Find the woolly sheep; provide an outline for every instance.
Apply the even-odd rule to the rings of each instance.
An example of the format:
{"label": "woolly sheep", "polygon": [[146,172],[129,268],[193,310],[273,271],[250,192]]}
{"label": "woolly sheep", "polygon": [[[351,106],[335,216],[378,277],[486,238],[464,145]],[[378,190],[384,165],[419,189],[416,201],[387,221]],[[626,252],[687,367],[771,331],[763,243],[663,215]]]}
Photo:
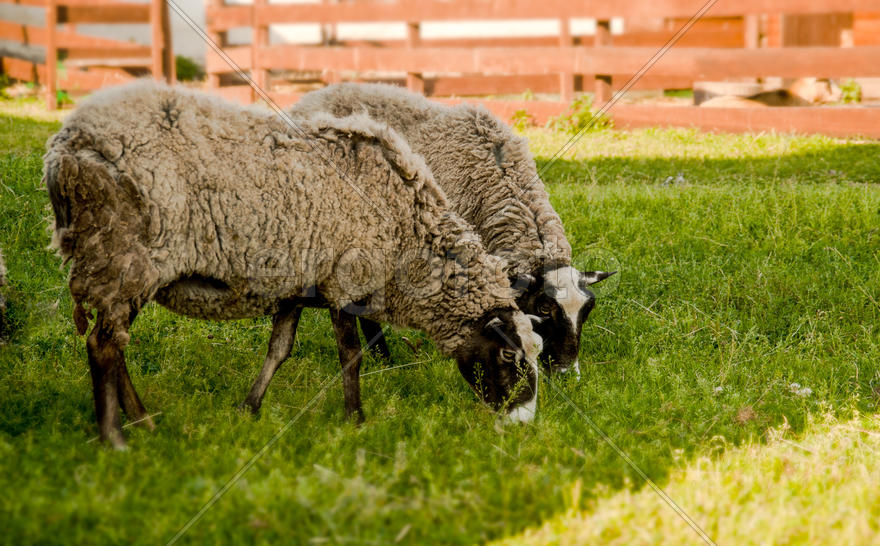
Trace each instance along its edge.
{"label": "woolly sheep", "polygon": [[128,376],[123,355],[130,325],[141,308],[152,299],[178,313],[212,320],[278,313],[285,307],[322,304],[330,306],[342,365],[346,413],[352,417],[361,415],[358,381],[360,350],[352,313],[365,313],[377,320],[424,330],[444,353],[455,356],[462,375],[487,404],[508,410],[512,421],[532,419],[537,395],[537,357],[542,342],[516,304],[498,259],[487,254],[467,224],[447,209],[446,199],[422,161],[390,128],[363,116],[344,119],[318,116],[293,128],[273,113],[234,106],[201,93],[143,82],[97,93],[67,118],[60,132],[50,139],[45,159],[45,179],[55,215],[54,245],[70,265],[69,282],[78,334],[85,335],[93,309],[97,314],[86,344],[101,438],[122,447],[119,407],[133,420],[153,426]]}
{"label": "woolly sheep", "polygon": [[337,116],[365,113],[399,131],[414,151],[422,155],[448,199],[451,209],[475,227],[489,253],[504,258],[511,282],[521,288],[516,302],[523,311],[546,319],[534,329],[545,340],[541,360],[550,371],[572,370],[579,376],[578,354],[583,323],[594,306],[595,296],[587,287],[614,273],[580,272],[571,266],[571,248],[566,238],[561,220],[551,205],[545,188],[539,177],[526,140],[515,135],[510,128],[483,108],[465,104],[450,107],[433,102],[420,95],[392,85],[342,83],[308,93],[292,108],[291,113],[299,117],[327,113]]}

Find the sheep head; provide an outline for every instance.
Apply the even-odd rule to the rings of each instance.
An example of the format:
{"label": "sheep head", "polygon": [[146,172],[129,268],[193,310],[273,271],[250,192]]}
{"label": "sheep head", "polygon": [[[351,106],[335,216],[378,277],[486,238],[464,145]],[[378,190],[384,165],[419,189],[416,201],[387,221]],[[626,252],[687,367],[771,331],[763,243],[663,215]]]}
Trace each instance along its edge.
{"label": "sheep head", "polygon": [[535,414],[537,395],[537,358],[542,346],[542,340],[533,330],[531,320],[515,307],[491,310],[470,325],[472,332],[466,342],[456,350],[455,355],[461,374],[481,399],[496,410],[504,411],[510,420],[516,422],[530,422]]}
{"label": "sheep head", "polygon": [[579,376],[578,356],[582,326],[595,304],[595,295],[588,287],[614,274],[615,272],[590,271],[582,272],[568,265],[563,265],[558,267],[542,268],[531,274],[522,275],[510,281],[515,292],[519,308],[542,319],[535,327],[535,331],[544,341],[544,346],[539,359],[547,372],[563,372],[572,371]]}

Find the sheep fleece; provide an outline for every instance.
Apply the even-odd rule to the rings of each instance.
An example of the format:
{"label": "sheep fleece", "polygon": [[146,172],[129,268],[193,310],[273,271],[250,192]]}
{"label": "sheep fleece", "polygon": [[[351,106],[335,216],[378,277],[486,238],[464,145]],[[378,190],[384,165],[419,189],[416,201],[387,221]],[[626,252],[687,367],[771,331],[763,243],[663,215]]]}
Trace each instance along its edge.
{"label": "sheep fleece", "polygon": [[[47,187],[57,203],[54,243],[63,257],[72,262],[69,285],[78,310],[77,325],[82,334],[87,326],[83,305],[91,306],[108,325],[127,324],[130,301],[138,307],[158,296],[160,303],[180,313],[216,320],[269,313],[279,300],[316,287],[321,296],[337,307],[368,298],[377,310],[370,318],[425,330],[447,352],[461,344],[461,325],[493,308],[514,306],[501,261],[485,253],[478,238],[459,217],[447,211],[445,199],[422,160],[387,126],[360,115],[344,119],[317,116],[292,127],[272,112],[233,105],[207,95],[148,82],[140,82],[94,94],[69,116],[60,132],[50,140],[45,158]],[[352,252],[369,255],[371,268],[350,267],[346,275],[338,272]],[[224,284],[219,290],[194,281],[191,287],[168,290],[189,278],[215,278]],[[401,261],[406,252],[425,258]],[[401,268],[411,282],[402,289]],[[231,301],[241,301],[239,308],[220,305]],[[237,297],[217,298],[217,290]]]}
{"label": "sheep fleece", "polygon": [[545,188],[537,173],[526,139],[519,137],[483,107],[463,104],[450,107],[430,101],[422,96],[392,85],[342,83],[306,94],[291,110],[294,115],[306,117],[326,112],[339,116],[362,113],[388,124],[403,135],[415,152],[423,155],[436,180],[448,197],[451,209],[473,225],[482,238],[488,252],[506,258],[510,274],[530,273],[548,264],[571,265],[571,251],[561,220],[551,205]]}

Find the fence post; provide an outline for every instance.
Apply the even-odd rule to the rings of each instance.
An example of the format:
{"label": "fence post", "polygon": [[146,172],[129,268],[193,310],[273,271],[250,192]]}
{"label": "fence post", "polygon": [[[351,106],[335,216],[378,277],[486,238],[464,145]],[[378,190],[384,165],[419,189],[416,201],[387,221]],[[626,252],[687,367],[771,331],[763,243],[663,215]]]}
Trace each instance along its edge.
{"label": "fence post", "polygon": [[151,67],[152,75],[155,80],[162,80],[164,75],[164,57],[163,46],[165,41],[163,29],[162,12],[164,0],[151,0],[150,7],[151,43],[151,56],[152,62]]}
{"label": "fence post", "polygon": [[[594,103],[601,105],[611,99],[612,93],[612,75],[603,75],[597,74],[595,77],[595,90]],[[611,45],[610,20],[598,20],[596,23],[596,29],[594,45],[597,49],[602,47]]]}
{"label": "fence post", "polygon": [[[406,86],[411,91],[423,94],[425,88],[422,73],[408,72],[406,78]],[[407,48],[415,48],[419,46],[421,40],[420,37],[420,24],[416,22],[417,23],[407,23],[407,33],[406,44]]]}
{"label": "fence post", "polygon": [[[214,31],[212,22],[209,18],[207,21],[207,33],[209,37],[218,47],[223,48],[226,44],[226,31]],[[220,89],[220,74],[215,72],[209,72],[207,75],[207,83],[209,89]],[[224,0],[207,0],[207,5],[214,7],[220,7],[224,6]],[[211,48],[207,50],[207,55],[216,55]]]}
{"label": "fence post", "polygon": [[45,57],[46,97],[47,109],[52,110],[57,109],[58,105],[56,88],[57,50],[56,35],[58,14],[55,0],[46,0],[46,48]]}
{"label": "fence post", "polygon": [[753,14],[748,14],[744,16],[744,47],[748,49],[757,49],[760,45],[760,22],[759,15]]}
{"label": "fence post", "polygon": [[[336,23],[327,23],[321,22],[321,38],[322,46],[326,47],[334,44],[337,39],[337,28]],[[341,82],[341,75],[339,71],[334,69],[325,69],[322,73],[322,78],[326,86],[327,85]],[[321,0],[323,4],[327,4],[334,3],[334,0]]]}
{"label": "fence post", "polygon": [[[264,68],[258,68],[258,53],[260,49],[269,45],[269,30],[268,25],[260,24],[257,19],[256,13],[259,8],[267,4],[267,0],[253,0],[252,15],[251,23],[253,30],[253,34],[251,46],[251,73],[255,84],[266,93],[268,90],[268,70]],[[257,100],[257,96],[256,91],[251,90],[252,102]]]}
{"label": "fence post", "polygon": [[[560,96],[562,101],[569,103],[573,102],[575,88],[574,75],[572,71],[568,70],[559,74],[560,82]],[[570,19],[564,18],[559,21],[560,28],[559,41],[559,47],[571,47],[573,43],[570,27]]]}
{"label": "fence post", "polygon": [[174,52],[171,27],[169,9],[167,2],[162,1],[162,21],[163,35],[164,39],[162,44],[164,69],[163,74],[168,83],[176,83],[176,62]]}

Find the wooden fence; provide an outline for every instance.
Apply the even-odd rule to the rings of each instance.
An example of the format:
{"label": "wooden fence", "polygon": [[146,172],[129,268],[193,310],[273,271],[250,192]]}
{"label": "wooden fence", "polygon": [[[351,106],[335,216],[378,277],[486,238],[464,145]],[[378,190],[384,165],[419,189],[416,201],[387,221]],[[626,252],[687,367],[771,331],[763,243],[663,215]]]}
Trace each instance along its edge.
{"label": "wooden fence", "polygon": [[[399,73],[409,89],[436,96],[552,91],[561,98],[557,101],[530,101],[519,104],[539,119],[564,110],[577,90],[593,91],[600,103],[644,66],[670,37],[705,4],[705,0],[634,0],[627,2],[548,0],[354,0],[305,4],[272,4],[265,0],[254,0],[252,5],[226,5],[223,0],[207,0],[207,32],[229,57],[282,105],[295,101],[298,94],[275,91],[276,75],[287,73],[315,73],[325,83],[347,79],[366,80]],[[819,77],[840,78],[880,76],[880,44],[862,45],[788,46],[799,42],[784,38],[782,21],[841,13],[851,23],[853,13],[880,13],[880,0],[720,0],[682,40],[659,60],[640,82],[642,88],[689,88],[697,80]],[[610,112],[618,126],[662,125],[697,125],[707,129],[744,130],[769,129],[815,131],[814,110],[792,108],[766,115],[744,116],[741,110],[720,109],[710,113],[693,107],[647,107],[618,105]],[[424,22],[534,20],[558,19],[560,29],[556,37],[524,38],[423,39],[420,30]],[[232,69],[221,56],[208,49],[206,63],[209,89],[246,103],[256,98],[250,88],[232,77]],[[342,23],[406,23],[405,40],[343,41],[334,39],[332,29]],[[860,109],[859,113],[819,114],[820,119],[835,118],[829,134],[880,136],[880,109]],[[323,44],[314,45],[270,43],[270,25],[313,22],[325,28]],[[570,21],[575,18],[594,18],[597,22],[595,35],[577,36],[571,33]],[[226,33],[241,26],[253,29],[251,44],[229,45]],[[622,17],[626,30],[622,35],[611,35],[609,20]],[[514,102],[481,101],[498,112],[509,112]],[[641,25],[645,21],[664,21],[660,28]],[[766,47],[775,41],[787,47]]]}
{"label": "wooden fence", "polygon": [[[81,90],[86,91],[125,81],[143,73],[150,73],[157,79],[174,80],[174,59],[171,41],[169,13],[164,0],[151,0],[147,3],[132,3],[115,0],[0,0],[3,3],[42,9],[44,13],[43,25],[26,24],[18,21],[0,20],[0,58],[3,73],[15,79],[40,83],[45,86],[47,106],[51,109],[57,108],[57,89]],[[78,24],[148,24],[151,30],[151,45],[147,46],[116,40],[83,35],[75,31]]]}

